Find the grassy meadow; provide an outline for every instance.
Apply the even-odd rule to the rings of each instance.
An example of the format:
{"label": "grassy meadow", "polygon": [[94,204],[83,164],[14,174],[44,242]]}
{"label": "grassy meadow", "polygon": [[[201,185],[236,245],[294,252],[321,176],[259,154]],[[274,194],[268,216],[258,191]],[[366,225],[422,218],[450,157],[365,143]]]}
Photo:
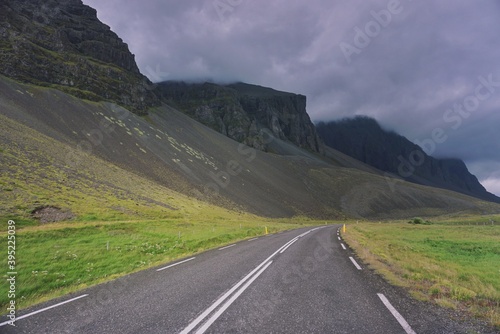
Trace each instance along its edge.
{"label": "grassy meadow", "polygon": [[429,225],[416,225],[405,222],[363,223],[348,225],[344,238],[348,243],[364,261],[394,284],[408,288],[414,297],[423,300],[430,300],[442,306],[468,312],[487,320],[500,328],[500,216],[483,216],[485,217],[441,218]]}

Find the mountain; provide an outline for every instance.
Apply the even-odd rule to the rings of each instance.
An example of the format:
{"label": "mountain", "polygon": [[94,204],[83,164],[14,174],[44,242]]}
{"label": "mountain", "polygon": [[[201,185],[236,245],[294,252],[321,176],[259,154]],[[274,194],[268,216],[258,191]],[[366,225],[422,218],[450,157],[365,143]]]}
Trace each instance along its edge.
{"label": "mountain", "polygon": [[146,77],[141,74],[128,47],[109,27],[98,20],[95,9],[83,4],[81,0],[1,0],[0,5],[0,73],[11,78],[27,83],[56,88],[78,97],[95,101],[107,100],[115,102],[138,113],[146,113],[147,108],[159,105],[159,100],[152,91],[153,85]]}
{"label": "mountain", "polygon": [[385,130],[374,119],[362,116],[326,123],[322,122],[317,125],[317,131],[327,145],[382,171],[394,174],[410,182],[452,190],[486,200],[500,203],[500,198],[486,191],[475,176],[469,172],[464,162],[458,159],[439,159],[429,156],[418,146],[399,134]]}
{"label": "mountain", "polygon": [[[293,155],[279,155],[260,151],[235,141],[207,127],[167,105],[150,109],[148,116],[139,116],[113,103],[84,101],[55,89],[22,84],[0,76],[0,156],[2,172],[0,179],[0,216],[25,216],[41,206],[57,207],[73,213],[78,217],[93,216],[122,216],[125,212],[134,217],[149,217],[147,211],[156,208],[166,217],[183,212],[185,204],[179,205],[176,198],[182,196],[237,212],[245,212],[268,217],[281,217],[302,216],[327,219],[341,219],[345,217],[386,218],[402,218],[460,212],[480,213],[489,212],[500,212],[500,206],[453,192],[400,181],[397,187],[391,187],[392,179],[363,168],[361,163],[332,149],[328,151],[328,160],[296,147]],[[291,150],[288,142],[273,138],[273,144]]]}
{"label": "mountain", "polygon": [[265,142],[269,140],[269,134],[276,138],[290,142],[299,147],[315,152],[319,152],[321,147],[315,128],[306,111],[306,97],[302,95],[278,91],[264,87],[242,83],[238,83],[227,85],[220,85],[212,83],[205,83],[193,84],[181,82],[163,82],[158,85],[159,94],[164,101],[211,128],[237,141],[261,150],[270,150],[270,146]]}
{"label": "mountain", "polygon": [[96,18],[95,11],[78,0],[24,1],[4,1],[0,2],[1,63],[0,86],[0,218],[31,217],[45,208],[79,220],[185,219],[188,223],[192,210],[207,211],[221,217],[251,214],[267,217],[288,217],[299,216],[329,219],[342,219],[350,217],[383,218],[403,218],[460,212],[477,213],[500,213],[500,205],[451,191],[400,181],[386,176],[378,170],[332,148],[323,147],[305,110],[306,97],[242,83],[229,85],[170,83],[153,86],[141,75],[126,45]]}

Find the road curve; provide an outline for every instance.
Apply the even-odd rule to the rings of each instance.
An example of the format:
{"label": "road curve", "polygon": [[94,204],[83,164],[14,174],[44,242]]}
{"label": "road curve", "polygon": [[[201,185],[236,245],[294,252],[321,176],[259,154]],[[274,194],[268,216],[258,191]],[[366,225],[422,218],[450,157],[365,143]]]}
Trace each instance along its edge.
{"label": "road curve", "polygon": [[8,319],[4,317],[0,320],[0,333],[201,333],[394,333],[466,333],[477,329],[478,324],[459,321],[437,307],[410,299],[403,290],[390,285],[363,265],[343,242],[338,234],[339,226],[328,225],[285,232],[243,241],[137,273],[25,310],[19,314],[14,327],[6,323]]}

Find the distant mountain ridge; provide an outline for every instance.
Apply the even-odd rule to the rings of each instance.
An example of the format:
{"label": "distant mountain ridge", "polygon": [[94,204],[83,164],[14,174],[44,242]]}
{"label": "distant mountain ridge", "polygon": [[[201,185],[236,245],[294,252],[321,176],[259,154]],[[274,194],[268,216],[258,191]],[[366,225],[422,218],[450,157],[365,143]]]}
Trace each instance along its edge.
{"label": "distant mountain ridge", "polygon": [[368,117],[358,116],[358,117],[329,122],[321,122],[317,124],[317,132],[325,144],[382,171],[394,174],[408,181],[420,184],[443,188],[455,191],[482,199],[499,203],[500,198],[486,191],[475,176],[469,172],[464,162],[459,159],[437,159],[426,154],[421,148],[397,133],[385,130],[380,126],[376,120]]}

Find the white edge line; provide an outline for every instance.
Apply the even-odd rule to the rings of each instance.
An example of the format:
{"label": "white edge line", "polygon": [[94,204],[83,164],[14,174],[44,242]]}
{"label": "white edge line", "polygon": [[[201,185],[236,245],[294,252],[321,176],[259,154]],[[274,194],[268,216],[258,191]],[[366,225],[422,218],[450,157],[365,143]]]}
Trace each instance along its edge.
{"label": "white edge line", "polygon": [[199,328],[196,332],[196,334],[203,334],[225,311],[252,283],[271,265],[273,261],[270,261],[262,268],[239,290],[220,308],[204,323],[202,327]]}
{"label": "white edge line", "polygon": [[344,250],[346,250],[346,248],[344,244],[342,242],[341,245]]}
{"label": "white edge line", "polygon": [[259,239],[257,238],[253,238],[248,240],[246,241],[253,241]]}
{"label": "white edge line", "polygon": [[298,240],[298,237],[296,240],[295,238],[292,242],[288,243],[288,245],[280,251],[280,254],[284,253],[290,246]]}
{"label": "white edge line", "polygon": [[[28,317],[45,311],[77,300],[88,296],[88,294],[85,294],[71,299],[42,309],[17,317],[16,316],[15,322],[17,322],[17,321]],[[0,327],[8,324],[12,322],[13,321],[5,321],[7,322],[0,323]]]}
{"label": "white edge line", "polygon": [[339,236],[338,238],[339,242],[341,239]]}
{"label": "white edge line", "polygon": [[353,257],[349,257],[349,258],[354,265],[358,270],[362,270],[362,269],[359,265],[355,260]]}
{"label": "white edge line", "polygon": [[195,257],[193,257],[188,259],[172,264],[167,266],[156,270],[158,272],[175,266],[181,264],[195,259]]}
{"label": "white edge line", "polygon": [[204,319],[216,308],[247,280],[285,247],[289,243],[295,239],[294,238],[282,246],[255,268],[241,280],[237,283],[229,290],[209,307],[194,320],[178,334],[185,334],[189,333],[194,328]]}
{"label": "white edge line", "polygon": [[236,244],[231,244],[233,245],[229,245],[218,249],[218,250],[222,250],[232,247],[236,246]]}
{"label": "white edge line", "polygon": [[377,293],[378,296],[387,308],[392,314],[403,328],[407,334],[416,334],[416,333],[411,327],[408,323],[403,317],[392,305],[387,298],[383,294],[379,293]]}

